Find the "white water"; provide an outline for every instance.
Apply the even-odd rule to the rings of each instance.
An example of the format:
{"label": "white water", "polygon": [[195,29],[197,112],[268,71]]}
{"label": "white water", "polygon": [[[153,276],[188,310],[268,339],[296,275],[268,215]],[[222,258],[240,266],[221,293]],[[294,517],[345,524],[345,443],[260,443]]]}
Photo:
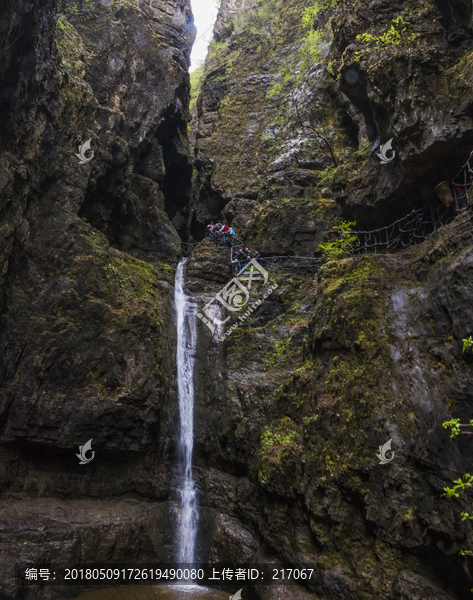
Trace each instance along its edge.
{"label": "white water", "polygon": [[175,307],[177,319],[177,374],[180,418],[179,461],[181,504],[178,537],[178,563],[195,563],[195,542],[197,529],[198,513],[196,494],[192,472],[193,438],[194,388],[193,374],[194,370],[194,358],[196,343],[196,307],[185,293],[183,288],[184,278],[184,266],[186,258],[178,264],[175,281]]}

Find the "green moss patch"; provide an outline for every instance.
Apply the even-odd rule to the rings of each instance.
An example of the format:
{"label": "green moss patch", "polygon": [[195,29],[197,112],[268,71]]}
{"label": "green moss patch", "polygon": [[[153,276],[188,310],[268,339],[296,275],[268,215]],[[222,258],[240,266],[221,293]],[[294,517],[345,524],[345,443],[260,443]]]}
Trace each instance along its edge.
{"label": "green moss patch", "polygon": [[289,417],[285,417],[262,434],[259,455],[259,470],[258,477],[262,485],[285,496],[292,495],[292,488],[300,472],[300,463],[299,459],[302,448],[302,438],[295,424]]}

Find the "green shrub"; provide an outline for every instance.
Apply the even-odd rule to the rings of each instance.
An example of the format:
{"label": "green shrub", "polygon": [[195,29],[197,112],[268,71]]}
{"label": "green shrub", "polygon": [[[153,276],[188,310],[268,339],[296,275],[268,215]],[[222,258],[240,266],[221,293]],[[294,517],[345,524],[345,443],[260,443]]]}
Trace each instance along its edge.
{"label": "green shrub", "polygon": [[[356,36],[356,41],[364,43],[366,47],[355,53],[355,62],[357,62],[361,56],[373,46],[377,49],[394,45],[399,45],[403,39],[403,35],[406,31],[409,24],[410,23],[403,20],[402,16],[399,16],[393,19],[389,30],[377,38],[366,32]],[[412,36],[408,39],[413,40]]]}
{"label": "green shrub", "polygon": [[302,23],[304,27],[309,27],[313,26],[315,20],[317,19],[318,15],[331,9],[334,8],[338,1],[339,0],[316,0],[313,5],[306,8],[303,14],[302,19]]}
{"label": "green shrub", "polygon": [[351,254],[358,247],[359,243],[357,236],[352,232],[352,228],[357,224],[354,222],[341,221],[340,225],[333,228],[334,231],[338,233],[338,238],[334,241],[328,241],[319,245],[319,249],[326,264],[345,258]]}
{"label": "green shrub", "polygon": [[317,183],[315,187],[318,188],[320,187],[326,182],[332,178],[335,172],[335,167],[332,165],[330,165],[327,167],[319,173],[319,178]]}
{"label": "green shrub", "polygon": [[473,346],[473,339],[471,335],[469,338],[461,340],[463,341],[463,352],[465,352],[465,351]]}
{"label": "green shrub", "polygon": [[[440,496],[450,498],[454,497],[458,498],[462,492],[463,492],[473,486],[473,476],[467,473],[463,475],[463,482],[461,478],[453,481],[454,486],[451,488],[447,487],[443,488],[445,493]],[[460,419],[451,419],[451,420],[443,423],[443,427],[446,428],[451,427],[452,431],[450,437],[453,439],[460,435]],[[468,338],[462,340],[464,345],[463,348],[463,352],[464,352],[473,345],[473,340],[471,336]],[[469,513],[461,512],[460,514],[463,521],[467,519],[473,520],[473,515],[469,515]],[[473,552],[469,550],[463,550],[458,553],[463,556],[472,555]],[[473,419],[470,420],[470,425],[473,426]]]}

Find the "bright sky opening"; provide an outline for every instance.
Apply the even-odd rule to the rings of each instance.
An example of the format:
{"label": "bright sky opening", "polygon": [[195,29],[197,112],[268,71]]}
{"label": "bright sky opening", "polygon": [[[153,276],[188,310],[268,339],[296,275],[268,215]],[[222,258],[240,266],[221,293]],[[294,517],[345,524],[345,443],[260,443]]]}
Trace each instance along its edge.
{"label": "bright sky opening", "polygon": [[219,0],[191,0],[192,8],[197,29],[197,36],[193,48],[191,56],[191,63],[190,72],[193,72],[205,58],[207,53],[208,47],[213,35],[213,28],[218,11],[219,4]]}

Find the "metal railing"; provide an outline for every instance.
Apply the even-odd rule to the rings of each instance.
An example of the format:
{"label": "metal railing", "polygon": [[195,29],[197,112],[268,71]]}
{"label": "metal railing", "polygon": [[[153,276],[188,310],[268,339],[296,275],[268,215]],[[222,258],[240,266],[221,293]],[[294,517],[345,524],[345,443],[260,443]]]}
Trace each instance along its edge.
{"label": "metal railing", "polygon": [[[439,203],[416,210],[387,226],[368,231],[349,231],[350,235],[356,236],[356,241],[350,253],[359,255],[364,252],[383,253],[400,249],[423,242],[428,235],[440,227],[449,223],[459,214],[466,212],[470,205],[469,190],[473,180],[473,170],[470,165],[473,155],[462,167],[456,176],[449,183],[452,195],[451,202],[448,206]],[[275,265],[286,270],[302,269],[316,273],[321,264],[322,258],[286,255],[282,256],[259,257],[258,262],[268,265]],[[225,245],[230,247],[230,258],[233,263],[236,252],[244,247],[244,240],[235,236],[230,236],[227,232]],[[223,234],[208,231],[206,235],[218,246],[223,240]],[[250,259],[243,259],[240,264],[246,265]],[[199,243],[187,243],[181,242],[186,245],[195,245]],[[344,231],[338,234],[343,237]]]}

